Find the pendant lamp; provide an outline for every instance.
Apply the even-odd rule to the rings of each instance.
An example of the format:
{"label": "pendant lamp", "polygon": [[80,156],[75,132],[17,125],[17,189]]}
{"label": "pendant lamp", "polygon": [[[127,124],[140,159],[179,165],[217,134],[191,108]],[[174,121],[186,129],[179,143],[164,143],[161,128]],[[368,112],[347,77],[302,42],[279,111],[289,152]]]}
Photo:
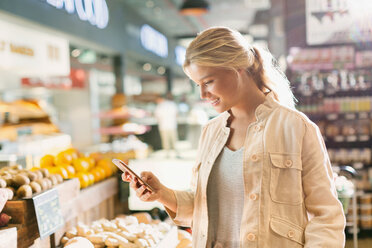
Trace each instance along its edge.
{"label": "pendant lamp", "polygon": [[203,0],[185,0],[182,5],[179,11],[181,15],[187,15],[196,16],[204,14],[208,12],[209,8],[209,4],[207,1]]}

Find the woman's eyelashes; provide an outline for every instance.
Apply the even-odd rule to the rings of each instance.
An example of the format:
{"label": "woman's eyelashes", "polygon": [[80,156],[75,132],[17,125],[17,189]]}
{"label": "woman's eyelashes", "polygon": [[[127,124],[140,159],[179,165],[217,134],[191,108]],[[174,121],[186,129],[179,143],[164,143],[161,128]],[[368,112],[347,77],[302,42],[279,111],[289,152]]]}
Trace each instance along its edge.
{"label": "woman's eyelashes", "polygon": [[206,82],[203,84],[206,85],[213,83],[213,80],[210,80]]}
{"label": "woman's eyelashes", "polygon": [[196,87],[200,87],[200,85],[202,86],[206,86],[212,83],[213,83],[214,80],[210,80],[206,82],[199,85],[199,84],[196,83]]}

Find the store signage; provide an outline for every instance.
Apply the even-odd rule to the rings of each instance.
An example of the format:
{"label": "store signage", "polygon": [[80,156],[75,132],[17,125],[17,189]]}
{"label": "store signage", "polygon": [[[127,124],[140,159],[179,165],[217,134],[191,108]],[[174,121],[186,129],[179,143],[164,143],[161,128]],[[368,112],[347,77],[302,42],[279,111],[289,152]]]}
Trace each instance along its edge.
{"label": "store signage", "polygon": [[164,58],[168,56],[168,42],[166,37],[162,34],[148,25],[146,24],[141,27],[140,36],[141,43],[143,47],[147,50],[152,52],[159,56]]}
{"label": "store signage", "polygon": [[67,40],[50,35],[20,26],[15,24],[0,20],[0,70],[4,70],[16,74],[26,77],[35,76],[65,76],[70,74],[69,45]]}
{"label": "store signage", "polygon": [[341,44],[359,42],[367,42],[372,41],[372,30],[371,32],[372,21],[371,17],[372,11],[372,0],[367,0],[306,0],[306,38],[308,45],[337,44]]}
{"label": "store signage", "polygon": [[177,64],[182,66],[185,60],[186,49],[182,46],[176,46],[175,50],[176,60]]}
{"label": "store signage", "polygon": [[105,0],[45,0],[48,4],[60,9],[64,8],[68,13],[73,14],[76,10],[76,12],[81,21],[89,21],[90,25],[96,26],[101,29],[104,29],[108,25],[109,19],[109,10],[107,4]]}
{"label": "store signage", "polygon": [[40,237],[42,239],[52,234],[64,225],[64,222],[60,205],[58,191],[55,189],[51,189],[47,191],[35,196],[32,198],[34,205],[37,221]]}

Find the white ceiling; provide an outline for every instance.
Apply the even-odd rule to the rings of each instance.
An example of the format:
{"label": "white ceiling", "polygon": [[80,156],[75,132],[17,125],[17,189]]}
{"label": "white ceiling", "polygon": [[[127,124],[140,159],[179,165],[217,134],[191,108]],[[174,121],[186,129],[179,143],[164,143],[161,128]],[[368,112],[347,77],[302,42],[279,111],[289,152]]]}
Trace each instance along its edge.
{"label": "white ceiling", "polygon": [[195,17],[183,16],[178,13],[178,9],[182,4],[183,0],[121,0],[126,5],[136,12],[152,26],[168,36],[176,38],[195,36],[195,34],[204,29],[213,26],[223,25],[244,32],[248,33],[248,28],[253,21],[257,9],[253,8],[252,2],[268,2],[268,0],[207,0],[210,5],[210,11],[204,15]]}

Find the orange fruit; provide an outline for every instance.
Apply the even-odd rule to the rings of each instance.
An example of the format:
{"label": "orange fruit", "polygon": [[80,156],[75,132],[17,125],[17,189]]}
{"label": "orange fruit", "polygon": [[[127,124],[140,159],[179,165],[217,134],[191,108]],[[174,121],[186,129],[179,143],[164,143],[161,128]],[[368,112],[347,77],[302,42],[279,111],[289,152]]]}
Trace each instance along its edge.
{"label": "orange fruit", "polygon": [[80,184],[80,188],[85,188],[89,186],[89,180],[90,180],[87,174],[80,172],[79,173],[75,175],[78,177]]}
{"label": "orange fruit", "polygon": [[88,161],[87,161],[83,158],[78,158],[74,160],[73,161],[73,165],[75,168],[77,172],[87,172],[85,171],[89,170],[90,165]]}
{"label": "orange fruit", "polygon": [[72,160],[78,158],[78,151],[74,148],[68,148],[70,149],[66,149],[64,152],[71,155],[72,159]]}
{"label": "orange fruit", "polygon": [[102,157],[101,153],[95,152],[92,153],[91,154],[90,152],[89,157],[94,159],[95,161],[96,162],[102,158]]}
{"label": "orange fruit", "polygon": [[99,171],[101,175],[101,180],[102,180],[108,177],[108,175],[105,170],[104,168],[100,167],[96,167],[95,170]]}
{"label": "orange fruit", "polygon": [[86,159],[90,165],[90,169],[94,168],[94,167],[96,163],[95,159],[91,157],[86,157]]}
{"label": "orange fruit", "polygon": [[73,178],[75,174],[75,168],[71,165],[67,165],[63,167],[66,169],[66,170],[68,174],[68,178]]}
{"label": "orange fruit", "polygon": [[101,177],[102,177],[100,172],[94,168],[94,169],[89,172],[92,173],[94,177],[94,181],[95,183],[101,181]]}
{"label": "orange fruit", "polygon": [[40,167],[43,168],[52,167],[54,164],[54,156],[49,154],[45,155],[40,159]]}
{"label": "orange fruit", "polygon": [[57,166],[63,166],[65,164],[71,164],[72,160],[72,155],[68,153],[64,152],[59,152],[61,153],[58,153],[54,159],[54,164]]}
{"label": "orange fruit", "polygon": [[87,173],[89,180],[89,185],[91,185],[95,183],[95,179],[93,174],[91,173]]}
{"label": "orange fruit", "polygon": [[61,175],[63,179],[67,179],[69,178],[68,171],[62,166],[58,166],[54,168],[54,173],[57,174]]}
{"label": "orange fruit", "polygon": [[97,167],[100,167],[104,169],[106,173],[106,177],[108,177],[112,175],[113,173],[112,167],[111,167],[112,162],[107,159],[101,159],[103,160],[99,160],[97,164]]}

